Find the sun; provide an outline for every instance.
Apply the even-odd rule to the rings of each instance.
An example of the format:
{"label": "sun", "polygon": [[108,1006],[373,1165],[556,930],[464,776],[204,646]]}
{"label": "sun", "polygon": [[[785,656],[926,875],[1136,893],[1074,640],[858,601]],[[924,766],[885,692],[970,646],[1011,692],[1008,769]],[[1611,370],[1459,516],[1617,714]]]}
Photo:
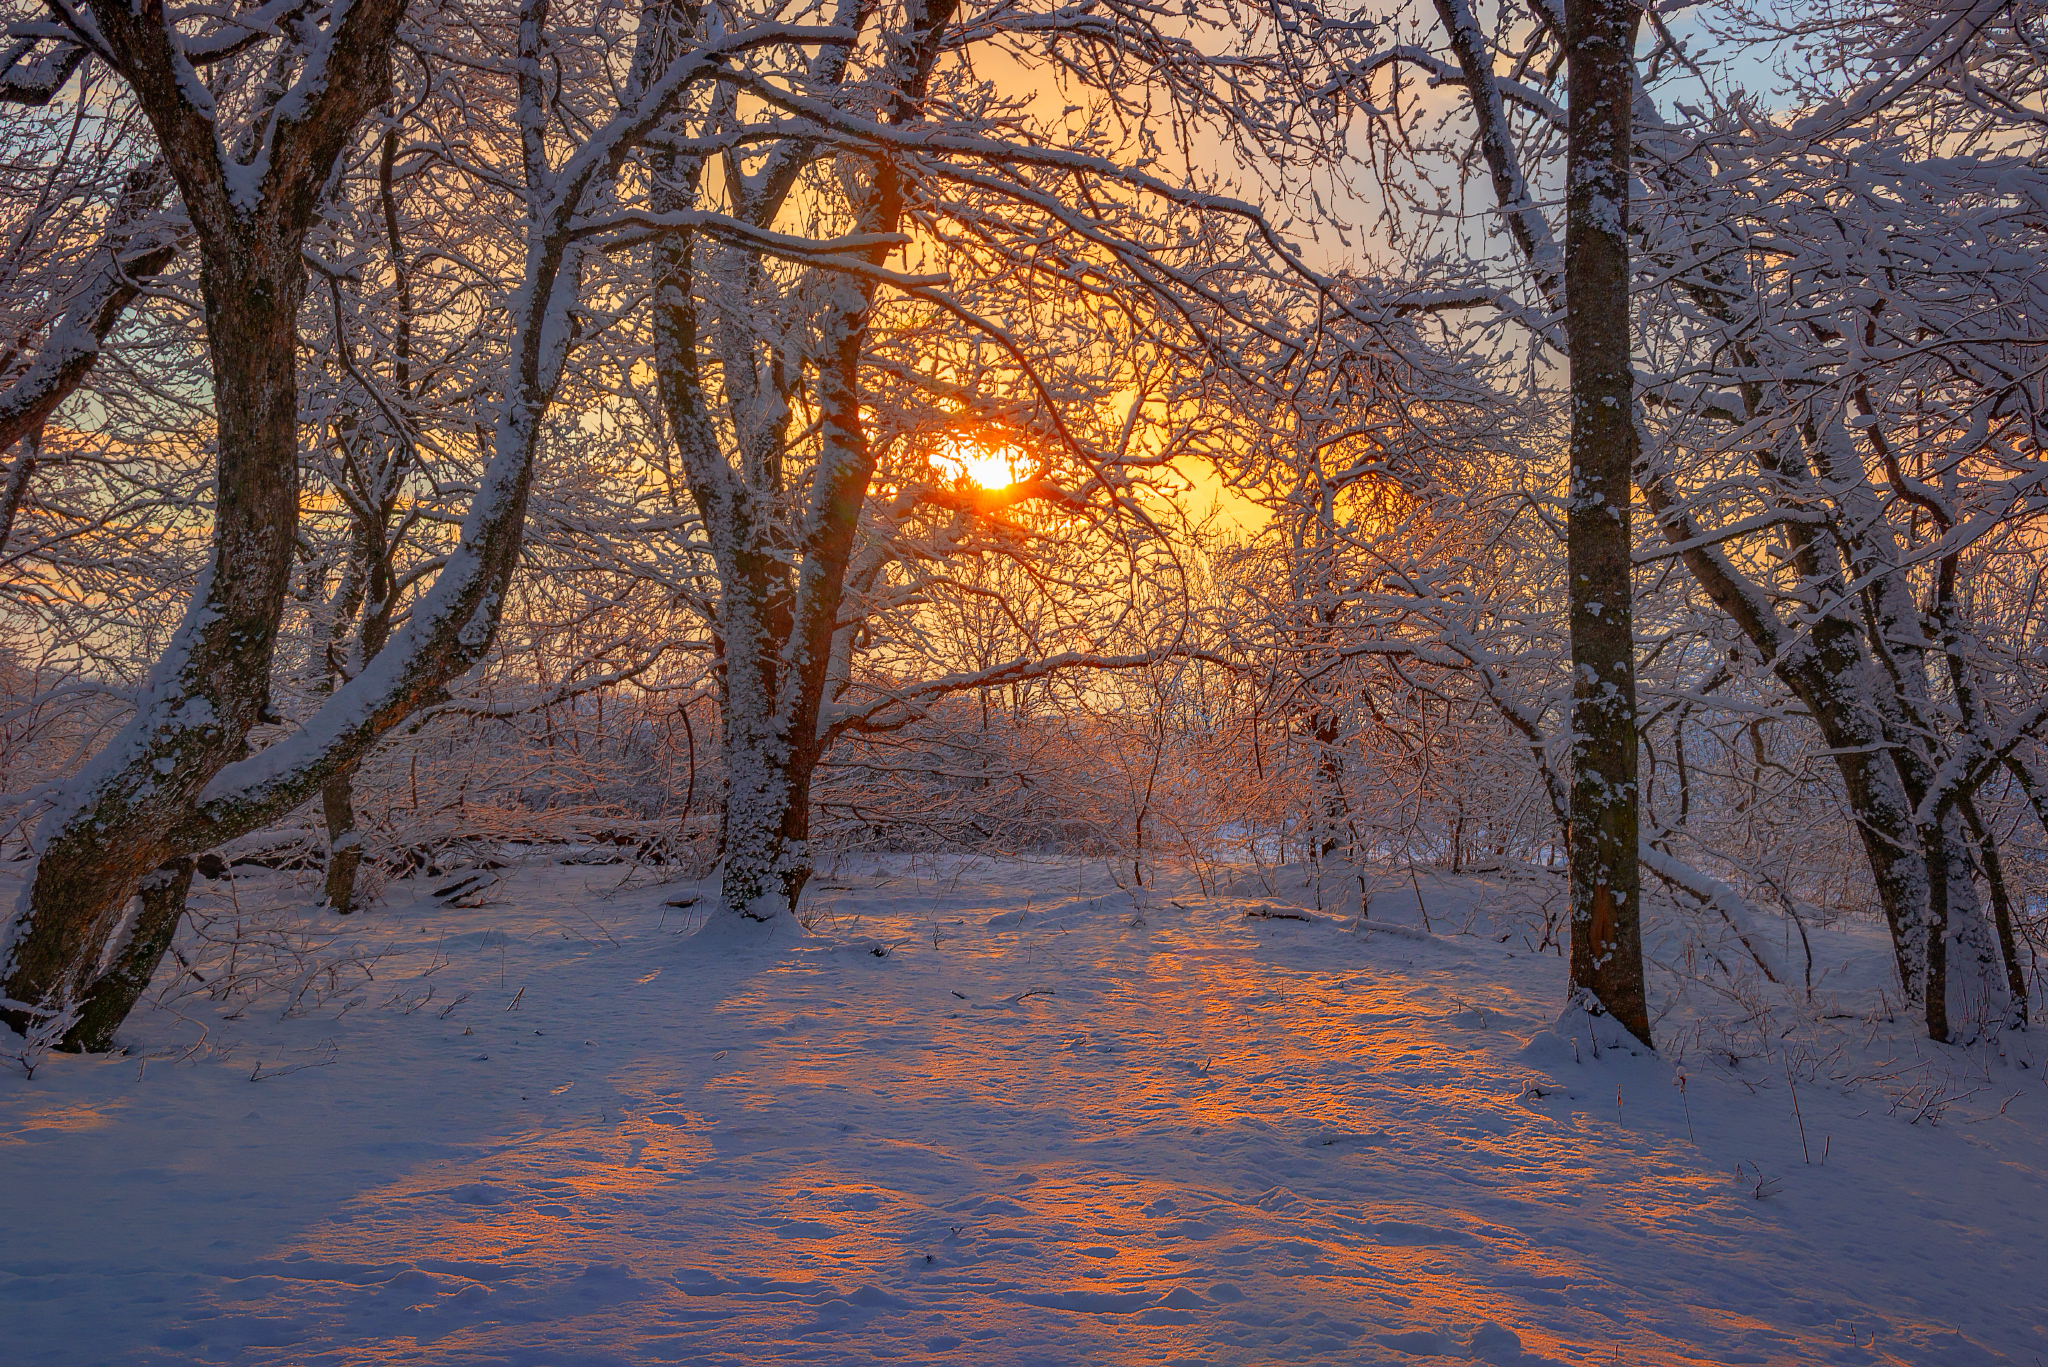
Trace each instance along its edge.
{"label": "sun", "polygon": [[970,438],[947,437],[941,443],[936,456],[939,460],[953,467],[969,481],[980,488],[993,490],[1004,488],[1016,482],[1024,455],[1012,446],[990,447]]}

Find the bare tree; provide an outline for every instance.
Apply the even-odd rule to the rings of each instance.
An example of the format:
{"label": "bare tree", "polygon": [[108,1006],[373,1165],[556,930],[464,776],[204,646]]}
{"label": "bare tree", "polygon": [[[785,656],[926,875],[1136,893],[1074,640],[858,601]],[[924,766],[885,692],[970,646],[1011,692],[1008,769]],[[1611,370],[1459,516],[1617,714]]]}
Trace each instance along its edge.
{"label": "bare tree", "polygon": [[[941,697],[1069,669],[1141,663],[1073,649],[860,694],[869,614],[1012,510],[1037,502],[1079,519],[1140,517],[1135,485],[1171,461],[1173,438],[1148,439],[1174,395],[1140,382],[1139,402],[1108,406],[1120,355],[1163,355],[1192,375],[1202,363],[1241,364],[1250,330],[1239,304],[1266,280],[1314,281],[1251,205],[1223,195],[1196,169],[1194,144],[1166,145],[1150,104],[1268,168],[1328,159],[1328,128],[1279,114],[1281,93],[1313,88],[1305,73],[1322,58],[1262,13],[1222,3],[1189,12],[1193,30],[1234,35],[1249,55],[1216,60],[1183,33],[1139,9],[970,11],[944,0],[918,0],[899,9],[842,4],[837,19],[859,39],[822,51],[805,70],[735,75],[733,96],[707,103],[650,165],[661,237],[654,249],[657,366],[672,440],[713,564],[725,783],[723,899],[732,911],[766,920],[794,907],[810,872],[811,779],[835,735],[901,725]],[[890,430],[945,429],[1005,432],[1024,460],[1013,483],[965,496],[928,477],[891,480],[880,463]],[[994,94],[971,66],[976,56],[1044,71],[1070,102],[1064,116]],[[693,5],[666,11],[680,34],[708,20]],[[751,231],[703,229],[715,206]],[[804,239],[773,239],[784,224],[806,226]],[[921,340],[920,355],[892,344],[897,335]]]}
{"label": "bare tree", "polygon": [[[59,12],[71,35],[54,43],[88,52],[120,74],[152,126],[186,208],[200,258],[217,423],[217,502],[213,562],[134,719],[39,826],[35,885],[9,936],[4,983],[7,1022],[17,1029],[99,1039],[108,1027],[86,997],[86,985],[137,881],[176,852],[170,829],[221,766],[240,754],[249,730],[267,710],[270,657],[290,571],[298,507],[296,331],[305,273],[299,254],[329,172],[364,114],[381,98],[401,0],[371,0],[318,16],[278,6],[182,33],[163,12],[109,4]],[[220,60],[254,45],[271,48],[276,79],[258,97],[238,146],[223,140],[218,103],[195,76],[195,63]],[[65,1002],[48,1024],[39,1018],[43,1002]]]}
{"label": "bare tree", "polygon": [[[1811,69],[1789,92],[1795,115],[1775,124],[1742,96],[1716,101],[1717,84],[1658,18],[1631,117],[1639,210],[1622,219],[1643,260],[1632,346],[1639,367],[1649,355],[1646,417],[1656,440],[1639,453],[1635,476],[1667,546],[1647,558],[1681,560],[1716,609],[1811,719],[1837,772],[1893,939],[1902,992],[1926,1011],[1930,1035],[1950,1038],[1952,1009],[1982,1023],[2024,1011],[2011,934],[1995,931],[1998,886],[1986,915],[1973,888],[1990,866],[1959,808],[1966,788],[2000,775],[2023,787],[2036,702],[1989,680],[2013,680],[2010,649],[1984,650],[1981,626],[1965,623],[1958,556],[2021,513],[2012,496],[2033,478],[2031,421],[2034,290],[1999,280],[2027,220],[2009,178],[2035,127],[2015,114],[2039,86],[2024,21],[1965,4],[1922,15],[1875,3],[1787,22],[1732,7],[1722,41],[1813,45]],[[1555,104],[1549,81],[1581,58],[1546,5],[1501,11],[1490,40],[1468,11],[1442,4],[1448,58],[1412,50],[1386,53],[1380,65],[1419,65],[1466,88],[1470,131],[1495,193],[1497,222],[1524,269],[1512,278],[1481,264],[1442,303],[1482,302],[1542,341],[1553,320],[1527,314],[1528,295],[1549,298],[1558,270],[1538,192],[1580,111]],[[1920,262],[1962,251],[1979,260],[1986,289],[1966,305]],[[1665,78],[1711,108],[1687,113],[1699,136],[1661,117],[1648,91]],[[1880,163],[1909,194],[1872,193],[1842,171]],[[1695,701],[1745,672],[1727,658],[1684,687]],[[1971,967],[1965,984],[1947,972],[1954,944]],[[1566,157],[1567,187],[1585,168]],[[1926,338],[1952,349],[1935,361]]]}
{"label": "bare tree", "polygon": [[[549,145],[550,95],[540,73],[550,35],[545,0],[520,12],[517,75],[527,245],[493,449],[455,551],[372,667],[347,682],[290,738],[231,764],[267,702],[271,657],[289,579],[297,511],[297,397],[291,351],[305,276],[298,256],[326,180],[357,122],[385,97],[385,69],[397,5],[354,6],[336,15],[331,33],[292,13],[277,52],[295,81],[263,86],[243,160],[230,156],[193,100],[186,43],[152,18],[109,10],[100,25],[122,35],[105,54],[138,90],[179,177],[202,251],[220,412],[220,495],[213,568],[130,727],[98,757],[38,828],[36,879],[8,926],[7,1019],[36,1046],[104,1047],[133,1002],[134,973],[105,976],[135,936],[159,937],[127,911],[138,879],[170,856],[215,845],[284,816],[410,714],[433,701],[487,650],[520,551],[532,464],[568,350],[585,243],[614,229],[611,217],[584,213],[611,184],[634,147],[692,86],[750,48],[816,41],[832,32],[770,23],[690,48],[620,91],[612,115],[566,150]],[[207,52],[234,50],[273,36],[237,20],[197,46]],[[99,42],[82,18],[79,40]]]}

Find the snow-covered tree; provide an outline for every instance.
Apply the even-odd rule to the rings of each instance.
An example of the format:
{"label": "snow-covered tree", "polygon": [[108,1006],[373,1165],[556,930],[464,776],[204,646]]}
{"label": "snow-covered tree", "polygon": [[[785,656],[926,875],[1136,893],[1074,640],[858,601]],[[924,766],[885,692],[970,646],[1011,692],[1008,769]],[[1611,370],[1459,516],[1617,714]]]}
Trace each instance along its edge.
{"label": "snow-covered tree", "polygon": [[[1743,648],[1679,682],[1681,718],[1729,682],[1766,671],[1795,698],[1834,767],[1896,945],[1901,986],[1937,1038],[2019,1016],[2025,998],[1994,850],[1962,805],[1983,782],[2032,784],[2024,759],[2040,721],[2039,695],[1979,686],[1976,669],[2018,684],[2027,630],[1988,651],[1980,644],[2020,625],[1967,622],[1962,571],[1974,553],[2024,531],[2038,458],[2038,259],[2038,7],[1834,8],[1786,25],[1731,7],[1719,41],[1811,49],[1778,114],[1728,84],[1654,14],[1632,118],[1636,323],[1629,347],[1644,383],[1636,482],[1665,544],[1638,556],[1681,561]],[[1483,303],[1541,349],[1578,324],[1551,311],[1562,274],[1544,194],[1574,172],[1558,134],[1578,116],[1555,98],[1569,25],[1543,5],[1501,8],[1488,30],[1454,0],[1445,0],[1439,45],[1386,50],[1372,70],[1417,70],[1464,91],[1448,139],[1389,176],[1417,194],[1453,194],[1461,168],[1483,169],[1494,201],[1489,223],[1428,239],[1444,302]],[[1965,983],[1947,971],[1953,944],[1971,967]],[[1977,872],[1989,874],[1993,908],[1978,906]],[[1508,261],[1471,249],[1486,240],[1508,244]]]}

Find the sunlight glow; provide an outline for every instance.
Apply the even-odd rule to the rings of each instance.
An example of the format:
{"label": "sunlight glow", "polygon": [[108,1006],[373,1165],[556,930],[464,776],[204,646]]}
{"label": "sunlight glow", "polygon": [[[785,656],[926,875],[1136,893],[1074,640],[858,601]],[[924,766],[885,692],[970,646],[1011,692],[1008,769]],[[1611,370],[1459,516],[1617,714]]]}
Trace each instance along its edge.
{"label": "sunlight glow", "polygon": [[1013,446],[990,447],[968,437],[948,437],[941,442],[936,458],[980,488],[992,490],[1005,488],[1017,482],[1025,468],[1025,454]]}

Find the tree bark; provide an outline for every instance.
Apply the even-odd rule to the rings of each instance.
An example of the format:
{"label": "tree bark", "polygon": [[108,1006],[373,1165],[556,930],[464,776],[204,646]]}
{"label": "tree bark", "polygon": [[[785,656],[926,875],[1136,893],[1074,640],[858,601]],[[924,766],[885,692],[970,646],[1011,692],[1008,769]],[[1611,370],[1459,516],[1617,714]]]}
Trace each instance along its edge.
{"label": "tree bark", "polygon": [[40,427],[27,433],[22,440],[24,448],[8,471],[4,485],[0,485],[0,555],[4,553],[20,508],[25,500],[28,488],[36,469],[40,452],[41,432]]}
{"label": "tree bark", "polygon": [[[392,567],[397,545],[392,533],[402,479],[412,452],[406,432],[389,432],[379,461],[366,472],[366,461],[345,462],[344,478],[355,482],[355,497],[347,502],[355,525],[351,558],[336,597],[330,644],[328,691],[352,672],[370,665],[389,641],[396,589]],[[413,297],[396,196],[396,164],[401,140],[395,122],[386,132],[379,153],[378,191],[387,252],[395,286],[393,304],[395,319],[391,344],[391,380],[401,403],[410,405],[414,398],[411,367]],[[340,915],[355,910],[355,886],[363,856],[353,803],[353,780],[358,764],[344,764],[322,787],[322,807],[328,831],[328,860],[323,887],[327,903]],[[358,635],[352,661],[344,643],[352,627]],[[347,338],[337,335],[336,344],[346,352]]]}
{"label": "tree bark", "polygon": [[[1718,608],[1731,618],[1813,717],[1834,759],[1892,937],[1899,980],[1908,1002],[1926,1013],[1930,1036],[1948,1037],[1947,991],[1928,992],[1929,965],[1938,955],[1946,982],[1946,946],[1934,927],[1948,924],[1948,863],[1954,854],[1940,828],[1922,830],[1915,816],[1934,774],[1923,748],[1926,710],[1921,678],[1893,655],[1919,660],[1927,648],[1896,558],[1883,555],[1884,523],[1858,464],[1836,460],[1832,436],[1808,424],[1803,436],[1831,483],[1824,490],[1798,452],[1757,454],[1772,487],[1788,491],[1779,504],[1816,507],[1839,497],[1847,514],[1825,529],[1795,520],[1785,524],[1808,621],[1788,629],[1768,594],[1696,527],[1668,475],[1653,469],[1640,470],[1638,483],[1666,538]],[[1542,222],[1521,197],[1524,184],[1501,119],[1488,116],[1501,105],[1486,44],[1459,0],[1438,0],[1480,119],[1482,146],[1515,241],[1542,283],[1551,278],[1542,264],[1555,258]],[[1747,377],[1737,386],[1751,421],[1772,408],[1762,376],[1785,370],[1754,351],[1729,302],[1750,297],[1739,244],[1711,222],[1681,235],[1697,258],[1697,280],[1679,282],[1702,311],[1730,325],[1729,355]],[[1688,146],[1674,140],[1646,99],[1639,101],[1636,136],[1652,145],[1650,164],[1673,205],[1686,204]],[[2048,807],[2020,763],[2006,758],[2048,828]],[[1853,615],[1859,601],[1875,605],[1869,622]],[[1859,596],[1846,589],[1851,577],[1868,586]],[[1943,860],[1939,893],[1931,864]],[[1844,551],[1855,562],[1851,575],[1840,564]]]}
{"label": "tree bark", "polygon": [[[202,243],[204,292],[217,408],[218,466],[213,554],[174,641],[155,669],[136,718],[74,784],[70,804],[51,813],[37,831],[38,857],[26,921],[18,921],[4,988],[8,1023],[28,1034],[39,1011],[58,1021],[89,992],[94,965],[138,879],[176,854],[169,833],[217,771],[242,753],[247,735],[268,705],[270,662],[289,583],[298,507],[295,318],[304,287],[295,252],[280,268],[278,242],[238,233],[235,240]],[[83,1038],[70,1028],[65,1045],[83,1048]]]}
{"label": "tree bark", "polygon": [[[1850,577],[1868,581],[1868,597],[1884,607],[1879,631],[1889,630],[1914,654],[1921,633],[1896,570],[1867,543],[1881,522],[1867,498],[1858,498],[1862,470],[1838,458],[1818,428],[1808,422],[1797,444],[1757,451],[1755,459],[1781,507],[1800,512],[1823,508],[1834,497],[1855,503],[1850,517],[1826,527],[1793,518],[1782,525],[1807,622],[1788,629],[1766,591],[1715,545],[1704,544],[1668,475],[1646,469],[1638,481],[1667,541],[1686,548],[1680,558],[1717,607],[1737,625],[1787,688],[1803,702],[1830,749],[1890,931],[1901,989],[1909,1004],[1928,1011],[1927,978],[1936,917],[1928,841],[1914,817],[1930,773],[1919,747],[1925,730],[1910,719],[1895,685],[1905,680],[1896,660],[1882,661],[1873,623],[1858,618]],[[1775,355],[1759,353],[1729,301],[1749,296],[1750,287],[1735,240],[1711,219],[1702,228],[1688,223],[1687,243],[1700,259],[1696,276],[1680,283],[1701,311],[1730,326],[1729,356],[1746,377],[1737,385],[1746,417],[1753,421],[1771,413],[1775,401],[1763,377],[1787,371]],[[1684,204],[1690,147],[1675,140],[1645,100],[1638,105],[1638,136],[1650,144],[1668,201]],[[1808,463],[1807,452],[1836,466],[1825,489]],[[1928,1028],[1946,1033],[1945,1006],[1935,1005]],[[1856,568],[1844,573],[1844,547]]]}
{"label": "tree bark", "polygon": [[325,900],[336,913],[347,915],[354,910],[355,883],[361,860],[360,834],[356,829],[352,797],[353,765],[330,778],[322,789],[323,814],[329,833],[329,846],[324,883]]}
{"label": "tree bark", "polygon": [[161,959],[170,946],[185,909],[186,899],[194,872],[194,860],[183,856],[173,859],[141,880],[126,941],[109,945],[115,951],[111,966],[94,980],[81,1007],[75,1031],[77,1048],[98,1053],[112,1047],[114,1034],[148,986]]}
{"label": "tree bark", "polygon": [[[757,42],[747,31],[720,36],[678,56],[556,169],[545,158],[550,109],[541,48],[547,0],[525,0],[521,7],[520,114],[529,208],[524,281],[515,296],[513,334],[491,457],[463,522],[459,543],[373,668],[351,678],[306,721],[290,745],[272,746],[222,766],[217,734],[236,725],[233,749],[240,752],[258,708],[240,705],[223,721],[206,698],[176,691],[199,660],[221,673],[223,692],[239,700],[251,686],[235,659],[222,666],[210,612],[221,565],[223,538],[247,534],[248,501],[222,505],[236,527],[216,523],[216,557],[175,646],[156,671],[139,716],[77,782],[71,807],[46,817],[35,836],[42,856],[31,891],[5,927],[7,994],[0,1017],[38,1043],[74,1046],[81,987],[90,983],[114,917],[95,919],[141,875],[91,867],[95,804],[128,824],[108,828],[108,847],[125,858],[153,846],[185,852],[209,848],[278,819],[308,800],[419,708],[444,700],[448,684],[488,652],[520,554],[534,459],[571,342],[567,314],[579,294],[581,251],[575,222],[598,186],[610,188],[629,154],[700,80]],[[271,171],[254,206],[236,218],[272,226],[262,245],[281,247],[284,227],[295,233],[290,250],[267,253],[286,285],[297,279],[298,247],[334,159],[359,120],[385,93],[381,79],[402,0],[358,0],[325,46],[327,80],[271,138]],[[188,206],[230,207],[211,123],[187,106],[169,55],[146,75],[144,104],[200,163],[189,176],[172,157]],[[115,0],[102,0],[100,26],[141,28]],[[176,743],[189,737],[196,759],[181,770]],[[43,865],[63,854],[44,901]],[[139,814],[120,809],[143,795],[155,803]],[[227,343],[214,328],[214,355],[226,355]],[[232,247],[239,239],[218,226],[210,230]],[[267,638],[256,688],[267,678]],[[141,772],[166,779],[160,793]],[[288,572],[291,538],[282,538]]]}
{"label": "tree bark", "polygon": [[1572,905],[1571,985],[1576,997],[1609,1013],[1646,1045],[1652,1044],[1641,955],[1635,666],[1633,644],[1630,504],[1639,440],[1635,424],[1629,298],[1630,251],[1628,237],[1634,43],[1640,10],[1624,0],[1570,0],[1565,9],[1570,50],[1565,288],[1571,370],[1571,475],[1567,535],[1573,682],[1570,858]]}

